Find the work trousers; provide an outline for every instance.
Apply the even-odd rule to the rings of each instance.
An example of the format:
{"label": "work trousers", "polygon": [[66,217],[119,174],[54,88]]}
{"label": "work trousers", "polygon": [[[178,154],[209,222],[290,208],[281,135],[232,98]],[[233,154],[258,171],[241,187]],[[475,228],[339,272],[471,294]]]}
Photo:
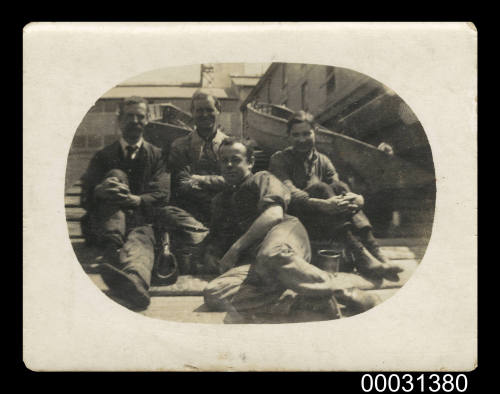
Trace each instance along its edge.
{"label": "work trousers", "polygon": [[311,249],[309,239],[305,228],[297,218],[290,216],[285,216],[284,220],[272,228],[262,241],[249,250],[245,255],[245,264],[233,268],[210,282],[204,291],[205,302],[209,309],[241,312],[267,310],[272,306],[278,304],[285,291],[310,297],[319,301],[332,296],[337,289],[333,275],[310,264],[311,258]]}
{"label": "work trousers", "polygon": [[[321,212],[315,212],[307,208],[302,209],[291,207],[289,213],[299,218],[306,228],[311,239],[316,240],[334,239],[338,237],[343,229],[351,229],[355,232],[366,228],[371,228],[371,224],[362,210],[354,214],[346,214],[326,215]],[[332,186],[322,182],[318,182],[309,186],[303,190],[308,193],[311,198],[327,199],[340,194]]]}
{"label": "work trousers", "polygon": [[190,213],[193,218],[207,226],[210,224],[211,216],[211,205],[214,197],[219,193],[215,191],[197,190],[192,190],[189,192],[185,192],[175,196],[173,203],[177,206]]}
{"label": "work trousers", "polygon": [[[141,207],[133,210],[129,209],[123,209],[112,201],[102,200],[97,203],[89,214],[90,218],[90,230],[95,240],[101,245],[115,247],[120,250],[118,261],[114,262],[123,271],[137,273],[149,287],[151,280],[151,276],[155,261],[155,252],[164,240],[165,233],[169,233],[177,242],[190,247],[199,244],[208,233],[208,229],[194,218],[187,212],[177,207],[170,206],[156,207],[147,211]],[[123,183],[128,184],[128,177],[122,170],[114,169],[106,174],[105,178],[116,177]]]}

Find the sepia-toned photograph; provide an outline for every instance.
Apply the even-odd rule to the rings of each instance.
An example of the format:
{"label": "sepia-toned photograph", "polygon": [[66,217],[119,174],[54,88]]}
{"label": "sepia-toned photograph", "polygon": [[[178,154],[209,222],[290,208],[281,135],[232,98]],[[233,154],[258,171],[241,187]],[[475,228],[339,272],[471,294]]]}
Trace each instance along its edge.
{"label": "sepia-toned photograph", "polygon": [[23,33],[23,361],[30,371],[470,371],[477,368],[477,30],[472,23],[309,23],[298,22],[152,23],[59,22],[28,24]]}
{"label": "sepia-toned photograph", "polygon": [[90,108],[75,133],[68,157],[65,204],[70,238],[79,262],[97,287],[120,305],[152,318],[201,323],[289,323],[347,318],[376,307],[400,289],[419,265],[431,235],[435,201],[435,176],[431,149],[423,127],[409,106],[391,89],[368,76],[347,68],[301,63],[214,63],[156,70],[135,76],[110,89]]}

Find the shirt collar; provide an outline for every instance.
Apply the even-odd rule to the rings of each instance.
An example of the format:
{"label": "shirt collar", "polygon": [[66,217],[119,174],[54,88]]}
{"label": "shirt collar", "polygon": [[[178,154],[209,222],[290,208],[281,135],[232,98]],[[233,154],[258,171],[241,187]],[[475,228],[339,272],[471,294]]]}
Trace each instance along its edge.
{"label": "shirt collar", "polygon": [[313,162],[318,159],[317,151],[315,147],[313,147],[313,148],[309,153],[308,155],[304,156],[304,154],[296,151],[292,148],[292,152],[294,156],[299,157],[305,161],[312,162]]}
{"label": "shirt collar", "polygon": [[237,185],[233,185],[229,186],[229,189],[233,191],[235,191],[237,190],[247,182],[254,174],[251,172],[246,176],[245,176],[243,180]]}
{"label": "shirt collar", "polygon": [[220,128],[216,128],[216,130],[214,134],[207,140],[203,139],[197,132],[196,130],[192,132],[192,140],[191,144],[193,144],[193,146],[203,146],[206,142],[210,142],[212,143],[215,150],[217,150],[219,145],[226,136],[221,132]]}
{"label": "shirt collar", "polygon": [[143,144],[144,140],[142,136],[141,137],[138,142],[134,144],[129,144],[127,141],[126,142],[122,136],[119,141],[123,152],[124,152],[125,155],[127,153],[127,149],[125,149],[129,146],[134,146],[139,150]]}
{"label": "shirt collar", "polygon": [[195,127],[195,134],[204,142],[209,142],[214,140],[219,130],[219,129],[218,125],[214,130],[211,135],[210,134],[207,138],[203,138],[198,132]]}

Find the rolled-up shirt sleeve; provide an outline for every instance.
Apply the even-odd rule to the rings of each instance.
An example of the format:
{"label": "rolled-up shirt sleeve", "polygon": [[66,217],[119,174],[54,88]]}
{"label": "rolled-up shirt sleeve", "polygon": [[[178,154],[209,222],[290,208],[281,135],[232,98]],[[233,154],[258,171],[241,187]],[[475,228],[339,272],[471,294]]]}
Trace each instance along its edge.
{"label": "rolled-up shirt sleeve", "polygon": [[346,193],[351,191],[348,185],[340,180],[338,173],[329,158],[325,157],[321,164],[322,168],[322,181],[328,184],[332,187],[336,194]]}
{"label": "rolled-up shirt sleeve", "polygon": [[288,189],[290,193],[291,197],[291,204],[298,206],[306,206],[309,199],[308,193],[296,187],[293,182],[292,177],[289,171],[290,165],[286,161],[283,156],[282,152],[277,152],[271,156],[269,166],[269,171],[281,181]]}
{"label": "rolled-up shirt sleeve", "polygon": [[263,171],[256,174],[254,178],[259,190],[259,200],[257,206],[258,212],[261,213],[271,206],[276,205],[280,205],[285,213],[291,200],[291,195],[289,189],[276,177],[267,171]]}

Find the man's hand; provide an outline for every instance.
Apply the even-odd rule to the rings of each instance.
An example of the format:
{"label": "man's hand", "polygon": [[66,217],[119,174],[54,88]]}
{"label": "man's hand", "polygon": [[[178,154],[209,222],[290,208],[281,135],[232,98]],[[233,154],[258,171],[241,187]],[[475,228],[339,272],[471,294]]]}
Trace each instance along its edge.
{"label": "man's hand", "polygon": [[325,202],[323,211],[327,214],[333,215],[345,213],[349,212],[350,210],[349,208],[350,202],[342,196],[335,196],[323,201]]}
{"label": "man's hand", "polygon": [[357,194],[350,192],[348,193],[346,193],[343,197],[351,203],[349,204],[356,205],[360,210],[364,205],[364,199],[362,195]]}
{"label": "man's hand", "polygon": [[113,201],[122,199],[121,195],[130,193],[129,187],[125,184],[121,183],[116,177],[111,177],[106,179],[101,183],[96,186],[94,190],[94,195],[100,199]]}
{"label": "man's hand", "polygon": [[219,269],[221,274],[227,271],[235,266],[239,258],[240,253],[238,249],[234,247],[231,247],[225,254],[219,262]]}
{"label": "man's hand", "polygon": [[384,142],[383,142],[379,144],[378,149],[386,153],[391,156],[395,155],[394,154],[394,152],[392,146]]}
{"label": "man's hand", "polygon": [[199,181],[201,180],[201,176],[196,175],[192,175],[188,177],[181,180],[180,179],[180,184],[181,188],[201,190],[201,188],[199,185]]}
{"label": "man's hand", "polygon": [[116,202],[120,207],[127,208],[136,208],[140,206],[141,202],[141,198],[140,196],[129,193],[118,193],[118,198]]}

